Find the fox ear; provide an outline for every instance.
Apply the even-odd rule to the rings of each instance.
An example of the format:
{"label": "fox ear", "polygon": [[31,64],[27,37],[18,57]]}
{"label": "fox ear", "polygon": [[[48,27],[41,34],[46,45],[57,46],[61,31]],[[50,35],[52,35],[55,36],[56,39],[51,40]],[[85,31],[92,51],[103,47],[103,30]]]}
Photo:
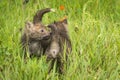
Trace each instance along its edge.
{"label": "fox ear", "polygon": [[33,27],[33,23],[28,21],[29,22],[25,22],[25,27],[28,29],[32,27]]}
{"label": "fox ear", "polygon": [[49,29],[50,27],[52,31],[55,31],[57,28],[55,24],[52,24],[48,25]]}
{"label": "fox ear", "polygon": [[67,19],[63,19],[65,20],[61,21],[65,24],[68,24]]}
{"label": "fox ear", "polygon": [[69,24],[67,22],[67,16],[64,17],[59,21],[65,24]]}
{"label": "fox ear", "polygon": [[68,25],[67,18],[66,18],[61,21],[66,31],[68,31]]}

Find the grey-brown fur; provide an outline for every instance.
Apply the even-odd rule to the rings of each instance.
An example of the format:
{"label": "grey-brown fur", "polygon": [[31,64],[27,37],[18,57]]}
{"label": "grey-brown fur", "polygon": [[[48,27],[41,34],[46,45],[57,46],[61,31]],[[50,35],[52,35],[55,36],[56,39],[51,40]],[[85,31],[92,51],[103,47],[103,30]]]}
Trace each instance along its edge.
{"label": "grey-brown fur", "polygon": [[66,50],[65,55],[67,58],[68,54],[69,52],[70,54],[72,47],[71,46],[71,42],[68,34],[67,25],[67,19],[64,19],[64,20],[52,23],[53,24],[48,25],[48,27],[52,29],[52,33],[51,38],[52,36],[51,42],[49,46],[46,51],[47,58],[48,60],[52,60],[52,63],[50,67],[51,67],[50,69],[50,71],[53,65],[53,64],[57,59],[57,66],[59,70],[60,73],[63,73],[64,72],[63,67],[64,62],[63,58],[64,52],[65,47],[64,47],[66,44],[66,48],[65,52]]}
{"label": "grey-brown fur", "polygon": [[68,34],[67,25],[67,19],[65,19],[62,21],[55,22],[47,26],[50,28],[51,28],[52,32],[51,38],[52,36],[51,42],[46,52],[46,55],[49,57],[56,58],[58,53],[63,53],[64,47],[66,44],[66,51],[67,55],[70,51],[71,52],[72,47],[71,49],[71,42]]}
{"label": "grey-brown fur", "polygon": [[24,30],[21,41],[24,49],[25,50],[29,51],[31,57],[32,55],[36,56],[40,56],[46,48],[48,46],[46,45],[46,47],[44,43],[44,45],[42,44],[43,40],[44,40],[46,44],[50,44],[49,43],[49,39],[48,39],[50,36],[50,32],[47,31],[45,27],[46,26],[41,26],[40,24],[36,24],[34,25],[33,23],[29,22],[27,22],[25,27]]}
{"label": "grey-brown fur", "polygon": [[51,11],[51,9],[49,8],[45,8],[47,9],[43,9],[37,12],[33,19],[33,22],[26,22],[25,26],[21,39],[21,43],[25,52],[26,52],[28,51],[31,57],[32,55],[35,56],[41,56],[42,53],[44,53],[47,47],[50,42],[49,38],[50,40],[50,32],[48,31],[47,30],[45,26],[41,23],[43,15],[46,13]]}

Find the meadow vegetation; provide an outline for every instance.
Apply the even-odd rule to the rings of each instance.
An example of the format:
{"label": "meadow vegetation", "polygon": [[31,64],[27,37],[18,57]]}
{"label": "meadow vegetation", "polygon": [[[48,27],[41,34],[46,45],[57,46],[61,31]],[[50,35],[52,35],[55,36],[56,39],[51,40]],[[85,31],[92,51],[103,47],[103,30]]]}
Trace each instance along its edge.
{"label": "meadow vegetation", "polygon": [[[28,4],[23,5],[23,0],[0,0],[0,80],[120,80],[120,0],[29,0]],[[69,25],[68,28],[72,44],[72,51],[64,68],[65,70],[65,74],[63,74],[59,75],[55,70],[56,65],[55,64],[53,70],[50,74],[46,73],[48,72],[48,63],[46,63],[45,56],[43,56],[39,59],[33,58],[35,59],[32,59],[28,58],[26,63],[24,62],[22,49],[21,48],[20,41],[21,33],[20,28],[24,28],[26,20],[27,21],[32,21],[33,17],[38,10],[42,9],[44,8],[52,8],[57,9],[55,13],[50,12],[52,13],[45,14],[44,18],[43,19],[43,23],[46,25],[51,23],[55,20],[57,21],[64,17],[65,16],[67,16]],[[62,11],[60,8],[61,4],[64,8]]]}

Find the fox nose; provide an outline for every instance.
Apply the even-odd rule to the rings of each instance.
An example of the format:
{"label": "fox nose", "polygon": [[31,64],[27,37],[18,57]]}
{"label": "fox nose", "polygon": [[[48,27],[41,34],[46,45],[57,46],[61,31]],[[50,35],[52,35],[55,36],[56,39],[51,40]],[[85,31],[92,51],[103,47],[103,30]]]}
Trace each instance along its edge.
{"label": "fox nose", "polygon": [[52,32],[48,33],[51,35],[52,35]]}
{"label": "fox nose", "polygon": [[50,38],[50,34],[43,36],[43,40],[48,40]]}

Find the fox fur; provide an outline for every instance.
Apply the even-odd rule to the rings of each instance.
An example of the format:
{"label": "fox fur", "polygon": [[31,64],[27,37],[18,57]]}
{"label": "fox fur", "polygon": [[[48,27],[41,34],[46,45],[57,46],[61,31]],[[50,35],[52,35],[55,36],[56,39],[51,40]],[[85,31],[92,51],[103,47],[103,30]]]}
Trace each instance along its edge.
{"label": "fox fur", "polygon": [[[71,51],[72,50],[71,43],[68,33],[68,28],[67,30],[68,25],[66,17],[65,19],[64,19],[60,21],[55,22],[47,26],[50,28],[51,28],[52,32],[51,36],[52,38],[51,37],[51,42],[48,48],[47,49],[45,54],[46,54],[48,62],[50,60],[52,60],[52,63],[50,67],[51,67],[50,70],[52,69],[53,64],[57,59],[57,66],[59,70],[60,73],[63,73],[64,72],[63,67],[64,62],[63,59],[64,54],[64,50],[65,48],[65,53],[66,59],[68,55]],[[66,49],[65,47],[66,45]]]}
{"label": "fox fur", "polygon": [[26,52],[28,51],[30,55],[31,56],[35,56],[39,57],[40,56],[44,53],[45,53],[45,51],[50,42],[49,40],[50,38],[50,31],[47,30],[46,25],[45,27],[42,23],[42,18],[45,13],[52,11],[52,9],[48,8],[40,10],[35,14],[35,15],[33,19],[33,22],[26,22],[25,27],[23,33],[21,37],[21,42],[24,52],[25,50],[25,55],[26,57]]}

